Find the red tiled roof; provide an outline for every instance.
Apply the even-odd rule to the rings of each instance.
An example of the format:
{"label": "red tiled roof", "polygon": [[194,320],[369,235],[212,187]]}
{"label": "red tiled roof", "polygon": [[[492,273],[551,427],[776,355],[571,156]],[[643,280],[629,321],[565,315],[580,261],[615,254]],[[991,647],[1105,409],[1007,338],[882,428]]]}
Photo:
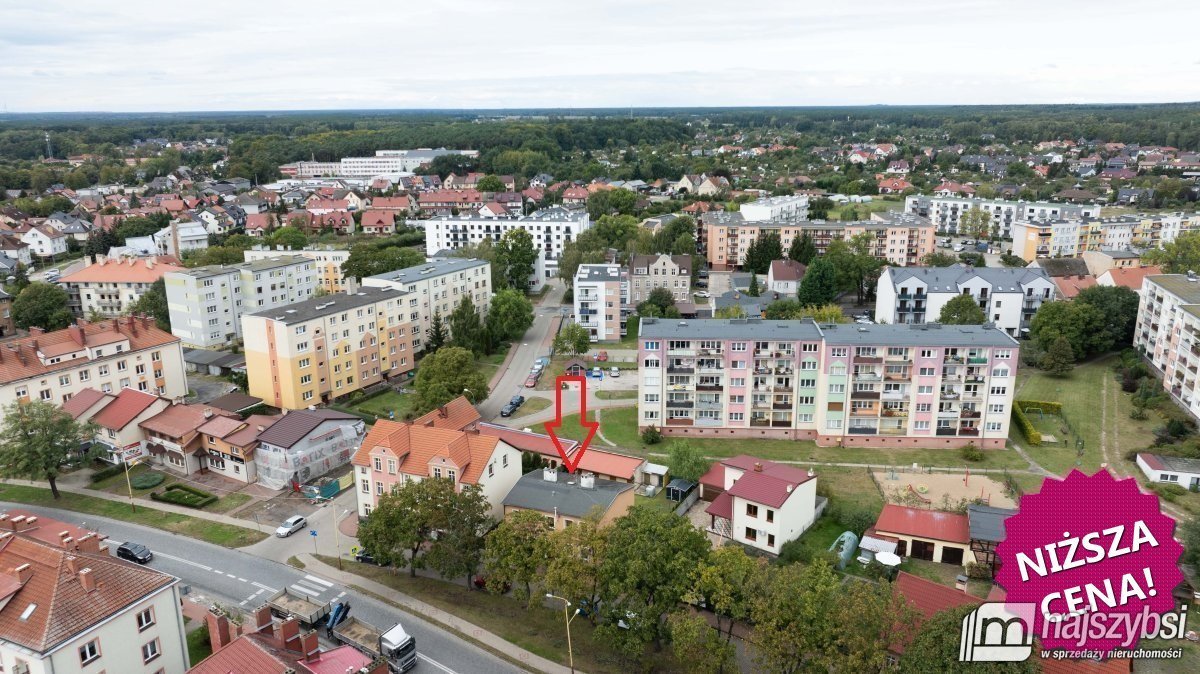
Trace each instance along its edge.
{"label": "red tiled roof", "polygon": [[362,216],[361,225],[364,228],[374,226],[394,226],[395,220],[395,214],[389,210],[382,210],[372,209],[364,212]]}
{"label": "red tiled roof", "polygon": [[471,403],[463,396],[459,396],[441,407],[437,408],[414,420],[412,425],[423,426],[432,426],[436,428],[463,430],[480,420],[480,415]]}
{"label": "red tiled roof", "polygon": [[915,609],[927,620],[939,612],[965,605],[974,605],[982,603],[982,600],[958,589],[944,585],[901,571],[894,582],[894,590],[904,596]]}
{"label": "red tiled roof", "polygon": [[321,652],[316,659],[300,663],[300,667],[308,670],[315,674],[345,674],[349,672],[357,672],[371,663],[371,659],[349,645],[344,645],[328,651]]}
{"label": "red tiled roof", "polygon": [[181,438],[193,433],[206,424],[215,416],[231,416],[231,413],[198,404],[184,404],[182,405],[171,405],[158,414],[144,421],[139,425],[144,429],[149,430],[168,437]]}
{"label": "red tiled roof", "polygon": [[1043,658],[1039,657],[1039,662],[1042,674],[1112,674],[1127,673],[1133,671],[1131,660],[1127,659],[1112,659],[1104,661],[1086,660],[1078,660]]}
{"label": "red tiled roof", "polygon": [[1083,290],[1097,285],[1096,277],[1089,275],[1083,276],[1074,276],[1052,277],[1060,295],[1067,299],[1073,299]]}
{"label": "red tiled roof", "polygon": [[125,388],[102,410],[91,419],[102,427],[114,430],[122,429],[160,398],[155,395],[130,388]]}
{"label": "red tiled roof", "polygon": [[726,493],[752,502],[778,508],[783,505],[794,491],[795,487],[811,478],[806,475],[804,480],[797,482],[770,473],[749,471],[738,478]]}
{"label": "red tiled roof", "polygon": [[804,276],[806,269],[805,265],[793,260],[775,260],[771,262],[770,271],[773,279],[779,281],[794,281],[798,280]]}
{"label": "red tiled roof", "polygon": [[397,196],[393,197],[377,197],[372,200],[371,205],[371,209],[381,209],[408,210],[410,207],[410,199],[406,196]]}
{"label": "red tiled roof", "polygon": [[[65,329],[11,341],[0,347],[0,383],[8,383],[57,371],[76,368],[80,363],[79,358],[58,363],[42,365],[36,351],[46,354],[52,354],[56,349],[63,353],[82,349],[76,340],[79,335],[76,326]],[[179,338],[156,327],[152,321],[123,317],[124,318],[82,324],[82,336],[86,345],[97,345],[117,334],[113,327],[114,323],[120,321],[120,338],[129,340],[129,351],[137,351],[157,346],[179,342]],[[138,323],[136,336],[132,332],[130,321]],[[38,348],[32,348],[36,341]]]}
{"label": "red tiled roof", "polygon": [[1141,266],[1136,268],[1128,267],[1119,267],[1111,269],[1107,272],[1115,285],[1137,290],[1141,289],[1145,277],[1149,275],[1159,275],[1163,273],[1162,267],[1153,266]]}
{"label": "red tiled roof", "polygon": [[152,283],[162,278],[165,273],[184,270],[182,266],[162,262],[156,258],[127,258],[125,259],[106,259],[85,267],[60,279],[60,282],[75,283]]}
{"label": "red tiled roof", "polygon": [[364,439],[352,460],[353,465],[370,466],[370,452],[379,447],[385,448],[394,456],[400,459],[400,472],[423,476],[428,475],[428,465],[435,458],[442,457],[452,460],[462,471],[459,481],[464,484],[476,484],[500,440],[496,437],[456,430],[383,420],[378,420]]}
{"label": "red tiled roof", "polygon": [[[487,423],[479,423],[478,428],[481,435],[496,437],[518,450],[537,453],[549,457],[559,458],[559,454],[552,441],[548,435],[533,433]],[[565,451],[570,455],[579,444],[575,441],[564,438],[560,438],[561,442]]]}
{"label": "red tiled roof", "polygon": [[111,399],[113,396],[92,388],[84,388],[74,395],[68,400],[62,404],[62,409],[70,414],[76,419],[95,404],[105,399]]}
{"label": "red tiled roof", "polygon": [[700,483],[707,486],[711,486],[720,489],[724,489],[725,471],[724,465],[720,462],[714,462],[706,473],[700,477]]}
{"label": "red tiled roof", "polygon": [[880,532],[912,536],[965,544],[969,542],[969,527],[967,515],[915,508],[886,503],[874,527]]}
{"label": "red tiled roof", "polygon": [[256,634],[249,634],[236,639],[221,649],[188,670],[188,674],[277,674],[281,674],[295,667],[299,654],[295,654],[290,657],[284,657],[268,644],[265,638]]}
{"label": "red tiled roof", "polygon": [[644,459],[614,453],[598,449],[588,449],[579,460],[578,469],[606,476],[610,476],[632,480],[636,475],[638,469],[645,463]]}
{"label": "red tiled roof", "polygon": [[717,496],[707,508],[705,512],[708,514],[728,520],[732,520],[733,496],[727,492],[723,492]]}

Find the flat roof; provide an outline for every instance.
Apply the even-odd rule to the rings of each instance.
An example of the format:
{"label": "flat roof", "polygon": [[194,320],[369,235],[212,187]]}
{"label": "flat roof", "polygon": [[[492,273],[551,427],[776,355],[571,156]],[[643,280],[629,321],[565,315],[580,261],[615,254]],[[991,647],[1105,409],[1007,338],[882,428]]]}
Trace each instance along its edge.
{"label": "flat roof", "polygon": [[1145,280],[1150,281],[1161,287],[1166,291],[1179,297],[1187,304],[1200,304],[1200,276],[1196,276],[1196,280],[1190,281],[1186,274],[1164,274],[1147,276]]}
{"label": "flat roof", "polygon": [[422,264],[369,277],[373,279],[378,279],[403,283],[412,283],[422,279],[461,271],[487,265],[488,261],[474,258],[462,258],[448,257],[429,261]]}
{"label": "flat roof", "polygon": [[319,297],[288,305],[249,314],[249,316],[265,317],[289,325],[308,321],[317,318],[373,304],[382,300],[394,299],[407,295],[407,291],[403,291],[393,288],[364,287],[351,294],[343,293]]}
{"label": "flat roof", "polygon": [[1016,340],[990,324],[980,326],[928,324],[901,325],[881,324],[817,324],[811,320],[772,320],[755,318],[739,319],[667,319],[643,318],[639,338],[676,339],[749,339],[795,341],[819,341],[823,339],[829,344],[871,345],[948,346],[1016,346]]}
{"label": "flat roof", "polygon": [[172,273],[201,278],[239,272],[243,270],[253,272],[262,271],[295,264],[308,263],[313,262],[310,258],[300,255],[281,255],[228,265],[212,265],[180,270]]}
{"label": "flat roof", "polygon": [[595,477],[595,488],[580,487],[580,475],[559,470],[555,481],[544,480],[544,470],[536,470],[522,476],[504,499],[503,505],[542,512],[553,512],[572,517],[585,517],[597,506],[606,512],[620,494],[634,488],[634,484],[612,481]]}
{"label": "flat roof", "polygon": [[969,526],[970,539],[994,542],[1001,542],[1005,540],[1006,531],[1004,523],[1007,518],[1016,513],[1016,509],[1004,508],[975,504],[970,504],[967,511]]}

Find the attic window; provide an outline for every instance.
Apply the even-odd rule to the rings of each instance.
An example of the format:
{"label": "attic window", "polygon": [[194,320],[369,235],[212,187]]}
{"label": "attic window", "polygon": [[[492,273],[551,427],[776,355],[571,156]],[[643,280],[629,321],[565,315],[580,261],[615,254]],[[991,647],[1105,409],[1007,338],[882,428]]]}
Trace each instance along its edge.
{"label": "attic window", "polygon": [[20,617],[19,617],[21,621],[27,621],[33,614],[37,607],[37,603],[30,603],[25,610],[21,613]]}

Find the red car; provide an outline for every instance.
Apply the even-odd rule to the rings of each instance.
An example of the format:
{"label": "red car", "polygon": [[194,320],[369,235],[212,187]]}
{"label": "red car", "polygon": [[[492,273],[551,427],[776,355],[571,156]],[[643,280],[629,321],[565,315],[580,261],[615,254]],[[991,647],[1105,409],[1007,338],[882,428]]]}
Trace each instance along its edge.
{"label": "red car", "polygon": [[606,351],[599,351],[594,358],[595,361],[600,362],[606,362],[608,359],[608,355]]}
{"label": "red car", "polygon": [[533,388],[537,385],[539,378],[537,374],[531,374],[526,380],[524,384],[526,388]]}

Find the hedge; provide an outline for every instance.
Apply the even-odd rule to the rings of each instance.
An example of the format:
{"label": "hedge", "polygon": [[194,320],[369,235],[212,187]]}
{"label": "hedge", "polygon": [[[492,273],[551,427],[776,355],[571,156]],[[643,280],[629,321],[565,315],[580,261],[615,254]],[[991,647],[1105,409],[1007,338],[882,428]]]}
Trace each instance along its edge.
{"label": "hedge", "polygon": [[1013,405],[1012,416],[1015,424],[1027,443],[1032,446],[1041,446],[1042,442],[1042,436],[1025,414],[1020,401]]}
{"label": "hedge", "polygon": [[1014,405],[1023,412],[1027,412],[1031,409],[1041,409],[1042,412],[1061,416],[1062,412],[1062,404],[1059,402],[1027,400],[1016,400]]}
{"label": "hedge", "polygon": [[152,492],[150,496],[152,500],[170,503],[193,508],[203,508],[218,501],[218,497],[212,494],[184,484],[172,484],[165,488],[162,493]]}
{"label": "hedge", "polygon": [[123,474],[125,468],[125,464],[118,464],[95,471],[90,477],[90,481],[94,484],[114,476]]}
{"label": "hedge", "polygon": [[165,475],[157,472],[145,472],[132,477],[130,481],[131,487],[139,489],[149,489],[157,486],[165,480]]}

